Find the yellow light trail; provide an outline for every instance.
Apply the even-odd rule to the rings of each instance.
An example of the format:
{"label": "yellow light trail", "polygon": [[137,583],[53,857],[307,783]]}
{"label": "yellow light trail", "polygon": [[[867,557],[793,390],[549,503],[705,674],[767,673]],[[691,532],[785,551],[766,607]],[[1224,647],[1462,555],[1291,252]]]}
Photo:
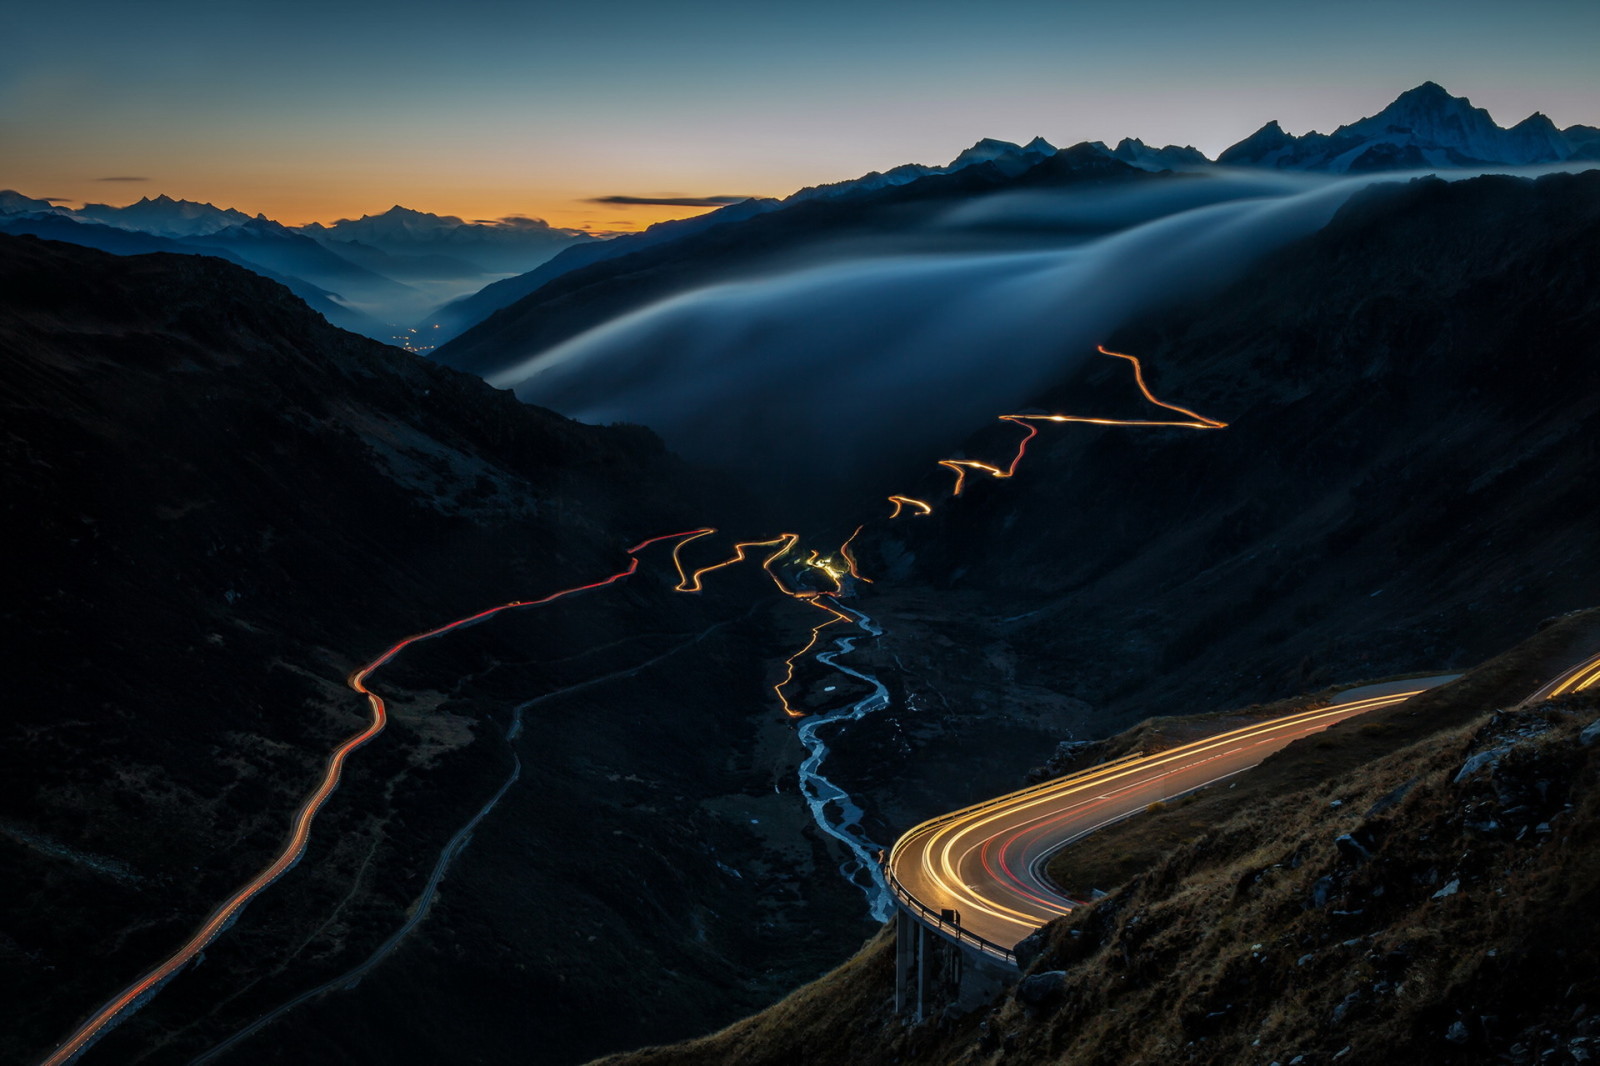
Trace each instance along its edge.
{"label": "yellow light trail", "polygon": [[378,657],[349,673],[346,685],[366,698],[371,716],[366,726],[337,745],[327,757],[322,776],[293,816],[290,833],[276,855],[257,874],[227,898],[177,950],[98,1009],[43,1062],[43,1066],[59,1066],[73,1058],[145,995],[152,993],[199,954],[236,917],[246,904],[299,861],[307,846],[315,818],[340,781],[347,757],[386,728],[386,702],[365,684],[370,675],[412,644],[433,638],[493,616],[508,609],[540,606],[578,593],[615,584],[634,574],[639,566],[638,553],[650,545],[689,534],[676,533],[649,538],[628,549],[629,565],[606,578],[556,591],[538,599],[506,602],[397,641]]}
{"label": "yellow light trail", "polygon": [[957,459],[940,460],[938,464],[951,470],[957,478],[951,495],[957,497],[962,495],[968,470],[980,471],[998,479],[1007,479],[1014,477],[1031,441],[1038,434],[1033,422],[1068,423],[1130,427],[1173,427],[1209,430],[1226,428],[1227,424],[1157,398],[1146,383],[1141,362],[1137,357],[1098,346],[1097,351],[1107,356],[1126,360],[1132,365],[1136,384],[1147,401],[1159,407],[1189,416],[1182,420],[1131,420],[1057,414],[1043,415],[1010,414],[998,416],[999,420],[1014,423],[1026,430],[1010,463],[1003,469],[995,465],[977,460]]}
{"label": "yellow light trail", "polygon": [[[766,557],[761,565],[782,591],[790,595],[788,590],[771,570],[771,564],[791,550],[799,540],[799,534],[783,533],[771,539],[736,543],[731,556],[724,560],[686,573],[677,549],[673,553],[673,560],[681,580],[674,591],[697,593],[703,591],[702,577],[706,574],[735,565],[747,559],[745,548],[778,546],[778,550]],[[707,528],[696,532],[682,544],[716,533],[716,528]]]}
{"label": "yellow light trail", "polygon": [[[510,601],[401,640],[383,654],[350,674],[346,684],[367,699],[371,716],[368,726],[331,751],[321,780],[296,813],[289,838],[272,862],[224,902],[180,949],[103,1006],[44,1061],[43,1066],[59,1066],[73,1058],[143,996],[150,994],[203,950],[239,912],[246,903],[296,863],[305,850],[314,818],[337,785],[347,756],[382,731],[386,720],[385,701],[366,686],[367,677],[411,644],[435,637],[509,609],[542,605],[579,592],[614,584],[634,574],[639,567],[638,552],[662,540],[677,540],[670,555],[679,580],[673,591],[688,593],[703,592],[703,576],[747,560],[747,548],[773,547],[760,564],[781,593],[827,613],[830,617],[812,628],[807,644],[785,660],[784,677],[773,688],[782,709],[791,719],[806,716],[789,702],[785,690],[794,680],[795,662],[815,647],[823,629],[851,618],[830,599],[842,593],[844,574],[866,582],[849,547],[864,527],[859,526],[839,549],[844,569],[814,550],[801,565],[824,572],[834,584],[829,591],[790,588],[773,567],[797,546],[800,535],[786,532],[769,539],[736,543],[729,558],[691,571],[684,566],[681,553],[689,543],[716,534],[714,526],[650,538],[629,549],[629,566],[599,581],[567,588],[535,600]],[[1100,348],[1101,353],[1131,361],[1140,390],[1151,403],[1189,416],[1192,421],[1124,421],[1064,415],[1006,415],[999,418],[1022,425],[1028,431],[1007,469],[969,460],[946,460],[941,463],[957,473],[956,496],[960,493],[966,469],[978,469],[997,477],[1012,477],[1036,431],[1029,421],[1150,426],[1176,425],[1215,430],[1226,425],[1155,398],[1145,383],[1138,358]],[[921,517],[932,513],[932,505],[920,499],[895,494],[892,520],[908,507]],[[1592,675],[1580,688],[1596,680]]]}
{"label": "yellow light trail", "polygon": [[904,507],[909,506],[915,508],[918,516],[925,516],[931,514],[933,509],[931,505],[924,501],[901,495],[888,496],[889,501],[894,504],[894,508],[889,517],[894,518],[899,517]]}
{"label": "yellow light trail", "polygon": [[852,621],[851,617],[829,602],[826,596],[815,594],[803,598],[809,605],[827,612],[832,616],[812,628],[810,638],[806,645],[791,655],[785,662],[784,678],[773,687],[785,714],[791,718],[807,717],[807,712],[794,708],[789,702],[784,690],[794,679],[795,662],[802,657],[816,645],[822,630],[841,621]]}
{"label": "yellow light trail", "polygon": [[952,906],[963,914],[963,927],[1000,943],[1010,943],[1052,917],[1072,910],[1072,901],[1044,895],[1035,879],[1016,868],[1019,857],[1045,846],[1044,855],[1055,849],[1050,840],[1075,838],[1145,808],[1156,790],[1166,799],[1257,763],[1270,751],[1357,714],[1404,701],[1419,693],[1418,689],[1310,709],[1270,721],[1255,723],[1150,755],[1132,755],[935,818],[904,833],[893,849],[888,862],[898,884],[916,886],[935,911]]}
{"label": "yellow light trail", "polygon": [[1550,699],[1586,690],[1600,683],[1600,656],[1596,656],[1574,667],[1541,692],[1544,698]]}
{"label": "yellow light trail", "polygon": [[840,547],[839,553],[846,563],[849,575],[854,579],[871,584],[871,579],[865,577],[859,570],[857,561],[850,550],[850,545],[862,531],[865,525],[858,525],[854,532]]}

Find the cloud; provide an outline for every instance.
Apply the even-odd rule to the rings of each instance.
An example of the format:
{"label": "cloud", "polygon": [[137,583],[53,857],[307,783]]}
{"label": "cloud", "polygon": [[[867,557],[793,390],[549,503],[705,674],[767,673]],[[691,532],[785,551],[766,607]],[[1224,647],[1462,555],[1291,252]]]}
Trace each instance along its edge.
{"label": "cloud", "polygon": [[511,215],[488,219],[477,219],[471,220],[476,224],[499,226],[518,229],[527,229],[543,231],[552,229],[545,220],[521,215]]}
{"label": "cloud", "polygon": [[753,198],[749,196],[726,195],[702,197],[677,196],[655,197],[639,197],[619,195],[592,198],[588,202],[600,204],[702,207],[718,207],[741,202]]}
{"label": "cloud", "polygon": [[107,176],[93,179],[98,182],[145,182],[151,179],[141,176]]}

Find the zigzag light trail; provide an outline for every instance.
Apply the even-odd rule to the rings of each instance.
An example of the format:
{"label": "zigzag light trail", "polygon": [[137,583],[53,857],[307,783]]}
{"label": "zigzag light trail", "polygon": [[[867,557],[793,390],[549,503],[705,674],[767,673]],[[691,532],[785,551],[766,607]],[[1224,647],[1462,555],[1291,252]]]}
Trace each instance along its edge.
{"label": "zigzag light trail", "polygon": [[[1132,364],[1136,384],[1147,402],[1190,417],[1182,420],[1130,420],[1056,414],[1046,415],[1011,414],[998,416],[999,420],[1014,423],[1026,430],[1010,463],[1004,469],[978,460],[956,459],[940,460],[938,464],[952,470],[956,477],[952,497],[962,496],[968,470],[978,470],[1000,480],[1014,477],[1026,453],[1028,445],[1037,434],[1036,422],[1063,423],[1135,427],[1175,427],[1207,430],[1226,428],[1227,424],[1157,398],[1146,383],[1141,362],[1137,357],[1098,346],[1097,351],[1104,355],[1125,360]],[[902,511],[902,504],[910,504],[925,508],[920,514],[930,514],[932,509],[925,503],[902,496],[892,496],[888,499],[896,505],[890,518],[898,517]]]}
{"label": "zigzag light trail", "polygon": [[[785,660],[784,676],[772,689],[782,709],[791,719],[807,716],[789,702],[785,689],[794,681],[796,661],[815,647],[824,628],[855,619],[839,607],[834,597],[845,594],[844,577],[871,583],[860,572],[849,546],[865,527],[860,525],[836,551],[844,566],[814,550],[799,566],[823,573],[832,584],[831,590],[792,588],[773,567],[798,546],[800,535],[787,532],[768,539],[735,543],[729,558],[691,570],[681,560],[685,546],[717,533],[716,527],[705,527],[652,537],[628,548],[628,566],[598,581],[566,588],[536,599],[509,601],[405,638],[350,674],[346,685],[366,698],[371,716],[366,727],[337,745],[328,756],[322,777],[295,814],[287,840],[271,862],[218,906],[182,946],[99,1008],[41,1064],[57,1066],[75,1059],[110,1028],[155,993],[234,921],[246,904],[297,863],[305,851],[315,817],[339,783],[345,759],[383,730],[387,719],[385,702],[365,684],[372,674],[410,646],[480,622],[507,610],[541,606],[579,593],[617,584],[639,571],[639,552],[659,542],[676,540],[671,556],[679,580],[673,591],[687,593],[703,592],[703,576],[747,561],[747,548],[773,548],[759,564],[782,593],[831,615],[812,629],[808,642]],[[1221,429],[1225,424],[1157,399],[1146,385],[1138,358],[1100,348],[1102,354],[1130,361],[1140,390],[1150,403],[1191,417],[1183,421],[1118,420],[1066,415],[1002,415],[1000,419],[1021,425],[1028,431],[1006,469],[972,460],[944,460],[940,462],[958,476],[953,496],[960,496],[967,470],[976,468],[997,478],[1013,477],[1037,431],[1034,422],[1130,426],[1177,426],[1200,429]],[[908,507],[918,516],[931,515],[934,506],[924,500],[898,495],[890,497],[896,518]]]}

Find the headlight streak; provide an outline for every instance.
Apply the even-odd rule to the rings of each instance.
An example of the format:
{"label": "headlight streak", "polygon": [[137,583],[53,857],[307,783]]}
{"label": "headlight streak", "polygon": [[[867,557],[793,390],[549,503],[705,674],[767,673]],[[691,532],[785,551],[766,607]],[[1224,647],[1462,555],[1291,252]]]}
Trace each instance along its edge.
{"label": "headlight streak", "polygon": [[[1059,832],[1063,822],[1076,822],[1110,805],[1120,795],[1252,748],[1284,744],[1327,727],[1332,721],[1403,701],[1423,690],[1419,689],[1303,711],[1274,721],[1254,724],[1148,756],[1127,758],[933,820],[906,832],[894,846],[889,862],[899,881],[923,885],[932,898],[921,901],[935,910],[952,905],[966,916],[982,914],[1015,932],[1018,939],[1055,915],[1071,911],[1073,901],[1044,894],[1045,886],[1024,879],[1031,869],[1018,872],[1013,861],[1028,844]],[[1144,809],[1143,797],[1135,807],[1068,836],[1045,855],[1094,829]],[[962,872],[976,853],[976,866],[992,880],[993,886],[970,886]],[[1189,781],[1165,798],[1201,787],[1210,781]],[[1246,766],[1232,766],[1209,780],[1229,777]],[[998,887],[1003,899],[985,893]],[[1006,822],[1017,823],[1008,831],[1001,827]],[[913,869],[901,872],[909,859]]]}
{"label": "headlight streak", "polygon": [[[295,814],[288,839],[274,860],[222,904],[176,952],[103,1005],[45,1060],[41,1066],[58,1066],[76,1057],[133,1007],[155,992],[233,922],[246,904],[296,863],[304,851],[315,816],[338,785],[346,757],[385,729],[387,715],[385,701],[365,684],[372,674],[409,646],[486,620],[505,610],[541,606],[575,594],[616,584],[638,572],[638,552],[661,541],[676,540],[670,557],[679,579],[673,591],[688,593],[703,592],[703,576],[747,560],[746,548],[773,547],[760,564],[780,592],[831,615],[813,628],[807,644],[785,660],[784,677],[772,688],[785,714],[792,719],[807,716],[789,702],[785,689],[793,682],[796,661],[815,647],[823,628],[851,619],[831,597],[844,594],[843,576],[870,583],[861,573],[849,547],[864,527],[859,526],[837,551],[846,564],[843,569],[814,551],[801,565],[821,571],[834,583],[831,590],[794,589],[781,578],[773,566],[797,546],[800,535],[786,532],[770,539],[735,543],[731,557],[691,571],[684,566],[681,552],[690,543],[717,533],[713,526],[647,538],[628,549],[628,566],[604,579],[560,590],[537,599],[510,601],[402,639],[347,677],[347,686],[367,699],[370,714],[369,725],[336,746],[326,760],[323,777]],[[1126,360],[1133,364],[1136,382],[1146,398],[1158,406],[1190,416],[1192,421],[1131,421],[1064,415],[1006,415],[999,418],[1022,425],[1027,431],[1007,469],[969,460],[941,461],[958,475],[954,495],[960,496],[966,469],[979,469],[996,477],[1013,476],[1037,430],[1030,422],[1139,426],[1182,426],[1213,430],[1226,425],[1157,399],[1146,386],[1138,358],[1101,348],[1101,353]],[[933,513],[930,502],[897,494],[888,498],[894,506],[890,519],[899,517],[907,506],[919,517]]]}
{"label": "headlight streak", "polygon": [[[990,953],[1004,956],[1003,941],[1019,939],[1052,917],[1069,912],[1078,902],[1060,895],[1041,871],[1054,853],[1099,829],[1142,812],[1150,802],[1169,800],[1234,776],[1289,743],[1322,730],[1340,720],[1404,701],[1449,678],[1439,678],[1413,689],[1350,700],[1247,726],[1148,756],[1127,757],[930,820],[902,834],[887,857],[891,880],[930,914],[952,906],[967,917],[960,929]],[[1530,703],[1600,686],[1599,654],[1566,671],[1529,698]]]}
{"label": "headlight streak", "polygon": [[[1032,415],[1012,414],[998,416],[999,420],[1015,423],[1027,431],[1009,464],[1003,469],[992,464],[976,460],[960,459],[941,459],[938,464],[951,470],[956,476],[952,497],[962,496],[968,469],[983,472],[997,479],[1008,479],[1014,477],[1030,443],[1038,432],[1034,422],[1075,423],[1108,426],[1143,427],[1173,427],[1209,430],[1226,428],[1227,424],[1157,398],[1146,383],[1141,362],[1137,357],[1098,346],[1097,351],[1107,356],[1126,360],[1132,365],[1136,384],[1147,401],[1157,406],[1188,416],[1185,420],[1127,420],[1056,414],[1048,415]],[[894,501],[904,497],[889,497]]]}
{"label": "headlight streak", "polygon": [[933,509],[928,502],[902,495],[892,495],[887,498],[894,506],[889,518],[893,519],[899,517],[905,507],[909,506],[915,509],[915,516],[926,516],[931,514]]}
{"label": "headlight streak", "polygon": [[1567,677],[1553,688],[1550,694],[1551,698],[1586,690],[1600,682],[1600,657],[1573,669]]}
{"label": "headlight streak", "polygon": [[857,562],[850,550],[850,546],[865,527],[859,524],[853,533],[841,546],[839,550],[841,557],[845,560],[848,570],[849,576],[855,579],[870,584],[874,582],[870,579],[864,576],[859,570]]}
{"label": "headlight streak", "polygon": [[560,590],[537,599],[510,601],[402,639],[347,677],[347,686],[366,697],[371,715],[367,726],[335,746],[326,760],[323,776],[295,813],[287,839],[272,861],[216,908],[188,940],[162,962],[128,986],[94,1013],[43,1062],[43,1066],[57,1066],[75,1057],[124,1014],[129,1007],[155,991],[200,953],[221,931],[232,923],[249,901],[296,864],[305,851],[316,815],[339,783],[344,763],[350,753],[368,742],[385,728],[387,717],[385,701],[366,686],[367,678],[408,646],[471,625],[509,609],[540,606],[575,594],[612,585],[636,573],[639,563],[637,553],[654,543],[692,535],[678,532],[649,538],[628,549],[629,565],[605,579]]}

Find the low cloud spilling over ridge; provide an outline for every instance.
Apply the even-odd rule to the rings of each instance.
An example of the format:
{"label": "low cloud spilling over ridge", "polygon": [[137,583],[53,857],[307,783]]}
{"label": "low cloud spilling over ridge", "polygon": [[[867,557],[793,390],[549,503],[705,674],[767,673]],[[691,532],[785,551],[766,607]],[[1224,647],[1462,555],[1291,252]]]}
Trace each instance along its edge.
{"label": "low cloud spilling over ridge", "polygon": [[957,207],[917,233],[818,248],[802,260],[674,296],[596,327],[496,374],[490,381],[524,399],[592,424],[623,421],[647,424],[692,460],[835,483],[923,456],[1016,408],[1062,377],[1122,323],[1146,307],[1217,288],[1265,253],[1319,229],[1350,196],[1373,184],[1406,181],[1413,173],[1339,177],[1223,173],[1116,190],[1046,191],[989,197]]}

